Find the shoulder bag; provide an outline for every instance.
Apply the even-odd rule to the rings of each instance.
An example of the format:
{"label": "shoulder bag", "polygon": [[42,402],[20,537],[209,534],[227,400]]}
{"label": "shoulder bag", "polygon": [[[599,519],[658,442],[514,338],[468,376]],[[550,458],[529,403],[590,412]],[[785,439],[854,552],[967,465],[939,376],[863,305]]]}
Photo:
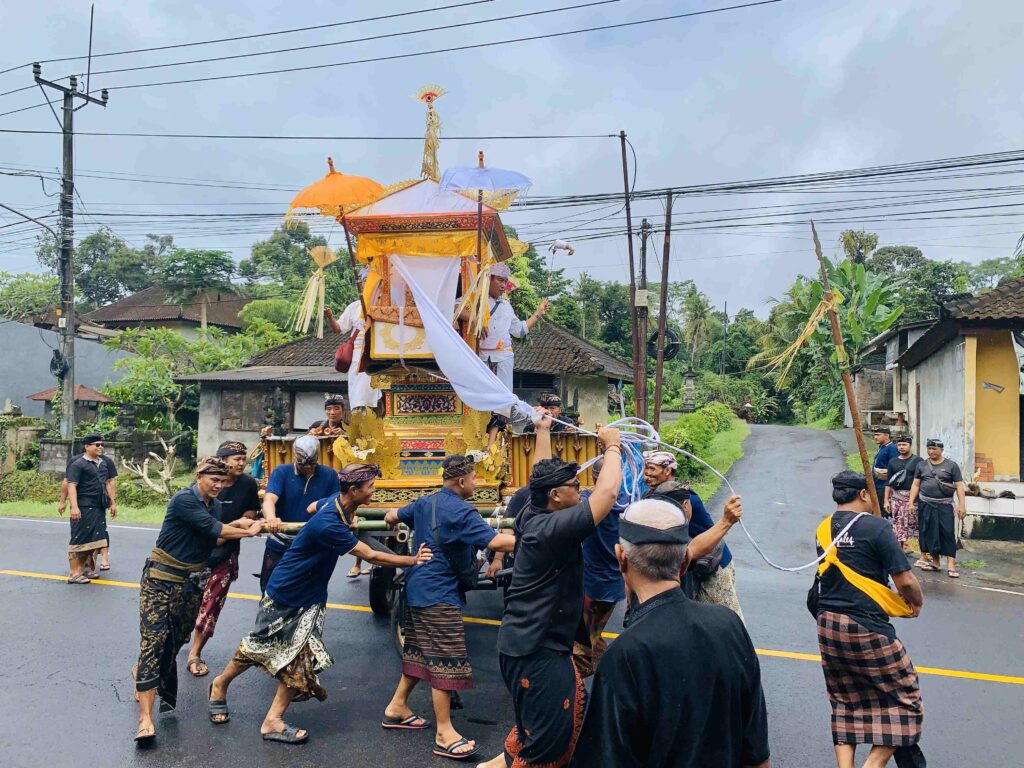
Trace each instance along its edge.
{"label": "shoulder bag", "polygon": [[440,550],[457,579],[459,589],[462,594],[477,587],[479,579],[479,569],[476,565],[475,558],[470,557],[470,565],[467,569],[459,567],[447,545],[443,543],[436,518],[437,494],[435,493],[431,500],[431,528],[436,545]]}

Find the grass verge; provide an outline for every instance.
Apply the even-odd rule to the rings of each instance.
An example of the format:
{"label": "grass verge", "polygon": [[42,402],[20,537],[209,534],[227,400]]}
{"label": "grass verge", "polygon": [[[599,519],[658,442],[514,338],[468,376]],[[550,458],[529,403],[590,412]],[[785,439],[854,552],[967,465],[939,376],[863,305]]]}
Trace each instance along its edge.
{"label": "grass verge", "polygon": [[[18,517],[60,519],[68,520],[68,512],[62,517],[57,514],[56,503],[38,502],[2,502],[0,506],[0,517]],[[119,506],[117,518],[112,522],[131,524],[141,524],[158,525],[162,523],[167,508],[163,505],[150,505],[141,507],[125,507]]]}
{"label": "grass verge", "polygon": [[[750,427],[746,422],[737,418],[728,429],[715,435],[712,441],[707,455],[701,457],[717,470],[723,474],[727,473],[735,461],[743,456],[743,443],[750,433]],[[707,500],[720,486],[722,481],[716,476],[709,473],[707,477],[695,483],[693,487],[702,499]]]}

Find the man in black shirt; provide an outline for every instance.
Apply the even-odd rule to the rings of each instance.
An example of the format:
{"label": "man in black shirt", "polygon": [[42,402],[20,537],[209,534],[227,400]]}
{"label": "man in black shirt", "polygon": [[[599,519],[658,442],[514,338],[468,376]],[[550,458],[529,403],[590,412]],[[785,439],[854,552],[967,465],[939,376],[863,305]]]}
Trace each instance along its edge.
{"label": "man in black shirt", "polygon": [[481,766],[487,768],[542,766],[560,768],[568,764],[582,721],[585,689],[570,656],[582,614],[584,596],[582,543],[613,508],[622,482],[620,437],[617,429],[601,428],[597,439],[605,448],[605,463],[590,498],[580,502],[578,465],[553,458],[536,462],[530,475],[531,502],[516,520],[517,552],[498,639],[499,663],[503,678],[512,698],[517,722],[506,739],[504,752]]}
{"label": "man in black shirt", "polygon": [[154,548],[145,564],[140,587],[140,651],[137,664],[132,670],[139,707],[139,725],[135,740],[139,745],[152,742],[156,734],[151,710],[159,692],[161,713],[174,711],[176,706],[177,680],[176,656],[188,639],[199,609],[205,581],[209,574],[207,562],[216,545],[230,540],[256,536],[261,532],[261,523],[244,517],[227,524],[220,523],[220,504],[216,499],[227,477],[227,467],[221,459],[211,457],[199,460],[196,470],[196,483],[180,491],[171,499]]}
{"label": "man in black shirt", "polygon": [[667,500],[653,499],[633,503],[621,517],[615,554],[629,590],[639,598],[626,629],[601,659],[572,765],[582,768],[766,768],[770,765],[766,709],[756,652],[740,618],[725,606],[693,602],[680,590],[680,573],[687,555],[688,523],[679,508]]}
{"label": "man in black shirt", "polygon": [[[238,577],[238,558],[241,544],[238,540],[230,540],[216,547],[211,554],[208,561],[211,573],[203,594],[200,610],[196,620],[193,642],[188,657],[187,669],[194,677],[204,677],[210,671],[201,656],[204,646],[214,633],[217,621],[225,603],[230,586]],[[220,521],[226,524],[243,517],[251,520],[256,518],[260,509],[259,488],[258,483],[244,471],[248,452],[246,446],[242,442],[226,441],[219,446],[216,456],[224,461],[228,472],[222,489],[217,497],[221,510]]]}
{"label": "man in black shirt", "polygon": [[[96,432],[83,437],[83,454],[72,461],[68,467],[58,510],[63,515],[65,493],[70,503],[71,535],[68,549],[69,571],[68,584],[83,584],[98,576],[96,556],[105,553],[108,547],[108,538],[105,515],[106,508],[110,507],[112,518],[117,514],[115,480],[118,471],[111,460],[103,456],[103,437]],[[103,570],[109,570],[108,562]]]}
{"label": "man in black shirt", "polygon": [[344,428],[345,402],[344,398],[340,395],[328,393],[325,397],[324,403],[325,419],[317,421],[310,425],[309,432],[315,436],[326,435],[331,435]]}
{"label": "man in black shirt", "polygon": [[894,531],[904,552],[911,555],[909,539],[919,537],[917,511],[911,511],[909,500],[909,493],[914,481],[917,465],[922,459],[912,454],[912,437],[908,435],[898,435],[895,442],[898,455],[887,463],[887,480],[884,490],[883,507],[890,515]]}
{"label": "man in black shirt", "polygon": [[[832,732],[838,768],[852,768],[857,744],[872,744],[871,752],[863,765],[867,768],[883,768],[895,752],[898,765],[924,765],[913,761],[922,732],[923,710],[916,672],[889,619],[889,615],[919,616],[924,597],[888,521],[871,514],[872,506],[864,475],[846,469],[832,478],[833,498],[838,507],[831,517],[829,530],[838,564],[827,565],[809,594],[809,606],[815,609],[823,671],[832,711]],[[890,576],[897,587],[903,603],[886,587]],[[887,607],[897,602],[906,611],[892,614]],[[825,554],[820,535],[817,542],[819,556]]]}
{"label": "man in black shirt", "polygon": [[918,513],[920,533],[919,539],[923,564],[919,566],[924,570],[938,571],[940,558],[944,555],[947,559],[947,575],[951,578],[959,578],[955,560],[957,550],[954,515],[962,521],[966,514],[965,487],[960,466],[951,460],[943,458],[944,443],[937,439],[929,439],[926,444],[927,459],[919,462],[915,471],[915,478],[909,494],[909,506]]}

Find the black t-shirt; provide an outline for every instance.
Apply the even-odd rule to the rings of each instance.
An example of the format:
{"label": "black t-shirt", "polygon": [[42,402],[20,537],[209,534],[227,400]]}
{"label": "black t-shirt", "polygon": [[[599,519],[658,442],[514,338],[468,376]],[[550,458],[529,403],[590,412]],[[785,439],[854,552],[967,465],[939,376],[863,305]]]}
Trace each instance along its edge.
{"label": "black t-shirt", "polygon": [[506,604],[498,637],[498,651],[507,655],[519,657],[529,655],[541,647],[565,653],[571,650],[582,612],[584,592],[582,542],[596,529],[588,500],[584,500],[578,505],[558,511],[537,510],[531,503],[519,516],[515,528],[518,545],[511,583],[506,593]]}
{"label": "black t-shirt", "polygon": [[208,506],[201,498],[195,484],[176,493],[169,503],[155,546],[171,557],[189,565],[207,563],[223,527],[220,518],[221,503],[215,498]]}
{"label": "black t-shirt", "polygon": [[105,487],[108,480],[117,476],[117,467],[109,457],[101,455],[97,464],[83,455],[79,455],[69,463],[66,474],[67,483],[76,485],[77,502],[79,507],[105,507],[104,501]]}
{"label": "black t-shirt", "polygon": [[[911,569],[888,520],[867,514],[861,516],[836,544],[836,551],[841,562],[855,571],[881,584],[887,584],[889,575],[907,571]],[[882,634],[891,639],[895,639],[895,632],[885,611],[873,600],[846,580],[838,568],[829,567],[821,578],[818,606],[818,612],[831,611],[846,615],[868,630]],[[831,534],[833,538],[844,529],[856,513],[848,511],[839,511],[832,515]],[[819,556],[824,552],[818,544],[817,551]]]}
{"label": "black t-shirt", "polygon": [[888,480],[892,480],[900,471],[906,469],[905,477],[902,482],[889,485],[893,490],[906,491],[910,490],[914,480],[916,468],[919,462],[921,462],[921,457],[912,455],[906,459],[902,459],[898,457],[892,459],[887,463]]}
{"label": "black t-shirt", "polygon": [[952,498],[956,492],[954,484],[963,481],[961,470],[958,464],[949,459],[944,459],[938,464],[934,464],[929,460],[923,460],[918,463],[914,477],[921,479],[920,494],[932,498]]}
{"label": "black t-shirt", "polygon": [[[261,506],[258,494],[259,485],[249,474],[241,474],[231,486],[223,489],[216,499],[220,502],[220,521],[225,524],[232,522],[244,516],[245,511],[259,511]],[[228,541],[214,549],[209,558],[209,563],[211,567],[220,563],[229,558],[231,554],[240,553],[240,540],[235,539]]]}

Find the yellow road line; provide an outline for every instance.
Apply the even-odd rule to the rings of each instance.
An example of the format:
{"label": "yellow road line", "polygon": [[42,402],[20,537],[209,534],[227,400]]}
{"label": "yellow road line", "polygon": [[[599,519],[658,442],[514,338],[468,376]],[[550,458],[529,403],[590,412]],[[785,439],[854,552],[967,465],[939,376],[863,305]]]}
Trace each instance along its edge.
{"label": "yellow road line", "polygon": [[[932,667],[915,667],[920,674],[982,681],[1015,685],[1024,685],[1024,677],[1012,676]],[[806,661],[820,662],[820,657],[814,654],[759,648],[755,652],[761,656]],[[67,576],[5,569],[0,569],[0,574],[13,576],[66,582]],[[329,609],[370,613],[371,609],[366,606],[335,603],[326,603]],[[124,587],[138,589],[139,583],[99,579],[93,579],[92,583],[97,585]],[[494,626],[500,626],[500,620],[464,616],[463,621],[467,623]],[[257,601],[261,599],[259,595],[230,592],[227,597],[244,600]],[[604,632],[603,636],[612,639],[619,637],[618,633]]]}

